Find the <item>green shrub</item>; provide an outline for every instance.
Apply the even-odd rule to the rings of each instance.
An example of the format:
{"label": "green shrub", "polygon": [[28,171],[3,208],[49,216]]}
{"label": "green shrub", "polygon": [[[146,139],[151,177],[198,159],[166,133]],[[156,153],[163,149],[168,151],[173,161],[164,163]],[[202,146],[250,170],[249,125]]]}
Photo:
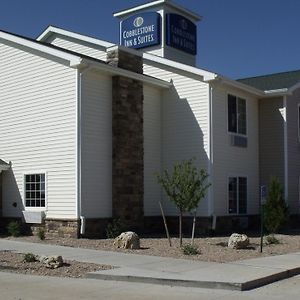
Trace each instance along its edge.
{"label": "green shrub", "polygon": [[183,246],[182,249],[184,255],[197,255],[201,253],[199,252],[197,247],[193,245],[189,244],[187,244]]}
{"label": "green shrub", "polygon": [[37,234],[38,238],[41,240],[45,240],[45,229],[43,228],[39,228]]}
{"label": "green shrub", "polygon": [[283,196],[283,188],[278,179],[279,178],[272,178],[269,185],[267,199],[266,203],[263,208],[263,218],[264,226],[268,233],[277,233],[280,228],[284,225],[287,220],[288,216],[288,209]]}
{"label": "green shrub", "polygon": [[36,256],[34,254],[30,253],[26,253],[25,255],[24,253],[24,257],[23,261],[29,263],[29,262],[33,262],[37,261]]}
{"label": "green shrub", "polygon": [[209,176],[204,169],[198,169],[194,164],[194,158],[189,160],[185,160],[180,163],[175,164],[172,171],[164,170],[161,174],[157,174],[157,178],[158,182],[162,187],[171,202],[176,206],[179,211],[179,232],[180,246],[182,246],[182,225],[183,213],[188,212],[194,212],[196,218],[196,210],[201,200],[204,199],[208,188],[210,187],[210,183],[207,182],[208,176]]}
{"label": "green shrub", "polygon": [[273,235],[269,235],[265,237],[266,243],[267,245],[280,244],[280,241]]}
{"label": "green shrub", "polygon": [[17,221],[14,221],[10,222],[7,226],[7,230],[8,234],[14,237],[16,237],[20,236],[21,232],[21,228],[19,223]]}
{"label": "green shrub", "polygon": [[124,230],[124,225],[120,219],[114,219],[112,222],[107,225],[106,230],[106,234],[107,238],[112,239],[113,239],[120,235]]}

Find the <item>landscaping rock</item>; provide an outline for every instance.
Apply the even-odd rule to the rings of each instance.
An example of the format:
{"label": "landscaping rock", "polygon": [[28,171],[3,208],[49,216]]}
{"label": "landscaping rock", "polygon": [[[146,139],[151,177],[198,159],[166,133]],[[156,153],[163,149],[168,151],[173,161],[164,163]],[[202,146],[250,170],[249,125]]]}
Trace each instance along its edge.
{"label": "landscaping rock", "polygon": [[250,242],[248,236],[244,234],[233,233],[230,237],[228,243],[228,247],[232,249],[244,249],[248,247]]}
{"label": "landscaping rock", "polygon": [[55,269],[60,267],[63,266],[63,261],[62,256],[40,256],[39,259],[40,262],[44,264],[45,264],[46,267],[51,269]]}
{"label": "landscaping rock", "polygon": [[140,249],[140,241],[139,237],[136,233],[132,232],[122,232],[114,241],[114,246],[118,248],[127,249]]}

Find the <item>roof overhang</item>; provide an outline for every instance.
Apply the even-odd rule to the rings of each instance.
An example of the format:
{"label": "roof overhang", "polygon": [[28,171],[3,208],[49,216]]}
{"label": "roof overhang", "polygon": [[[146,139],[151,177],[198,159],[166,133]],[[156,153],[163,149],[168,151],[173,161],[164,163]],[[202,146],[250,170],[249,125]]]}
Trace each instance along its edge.
{"label": "roof overhang", "polygon": [[201,69],[170,60],[162,57],[151,54],[145,53],[143,53],[144,62],[145,61],[152,62],[169,67],[192,74],[193,75],[200,76],[204,81],[208,81],[216,79],[217,75],[217,74],[212,72]]}
{"label": "roof overhang", "polygon": [[214,83],[226,85],[236,88],[254,95],[257,96],[262,97],[264,96],[264,92],[262,91],[247,85],[234,80],[229,79],[225,77],[218,75],[213,79],[206,82],[213,83]]}
{"label": "roof overhang", "polygon": [[277,97],[292,95],[292,92],[288,89],[286,88],[282,88],[284,89],[268,90],[264,91],[264,98]]}
{"label": "roof overhang", "polygon": [[162,80],[149,76],[138,73],[133,72],[125,69],[120,68],[103,63],[99,63],[95,61],[86,59],[83,59],[83,65],[88,68],[92,70],[98,70],[114,76],[116,75],[118,76],[122,76],[135,80],[160,88],[167,89],[173,86],[174,85],[170,82]]}
{"label": "roof overhang", "polygon": [[72,54],[65,51],[54,48],[48,46],[38,42],[32,41],[29,39],[18,36],[8,33],[1,31],[0,32],[0,41],[2,40],[21,47],[31,49],[48,55],[51,56],[59,58],[68,62],[70,67],[76,67],[81,64],[82,60],[81,56],[79,55]]}
{"label": "roof overhang", "polygon": [[95,38],[84,35],[59,28],[53,26],[49,26],[38,36],[36,40],[45,42],[52,36],[56,34],[65,36],[71,38],[81,41],[82,41],[105,48],[114,46],[114,44]]}
{"label": "roof overhang", "polygon": [[300,83],[299,83],[288,89],[288,88],[277,89],[273,90],[267,90],[263,91],[242,83],[238,81],[232,80],[218,75],[217,77],[212,80],[208,80],[208,82],[213,83],[225,84],[238,89],[242,90],[259,97],[260,98],[266,98],[279,97],[288,96],[292,95],[295,90],[299,88],[300,88]]}

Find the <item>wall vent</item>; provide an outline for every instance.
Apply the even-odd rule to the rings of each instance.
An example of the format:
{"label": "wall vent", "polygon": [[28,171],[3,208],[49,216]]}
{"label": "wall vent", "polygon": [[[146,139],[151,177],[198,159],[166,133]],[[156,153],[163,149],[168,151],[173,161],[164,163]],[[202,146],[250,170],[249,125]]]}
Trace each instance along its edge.
{"label": "wall vent", "polygon": [[230,135],[230,145],[233,146],[245,148],[247,148],[247,137],[236,135]]}

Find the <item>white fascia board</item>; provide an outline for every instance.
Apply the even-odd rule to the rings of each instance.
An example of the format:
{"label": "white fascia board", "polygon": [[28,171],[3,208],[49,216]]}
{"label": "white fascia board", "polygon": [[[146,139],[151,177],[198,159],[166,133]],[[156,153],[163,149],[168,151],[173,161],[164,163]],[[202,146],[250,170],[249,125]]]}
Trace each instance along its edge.
{"label": "white fascia board", "polygon": [[49,26],[45,31],[40,34],[37,38],[38,41],[47,41],[47,40],[51,35],[56,34],[64,35],[65,36],[79,40],[80,40],[96,45],[100,46],[105,48],[114,46],[115,44],[94,38],[90,37],[80,34],[72,32],[52,26]]}
{"label": "white fascia board", "polygon": [[89,66],[89,69],[101,70],[102,71],[110,74],[123,76],[132,79],[144,82],[154,86],[167,89],[171,87],[172,83],[141,74],[137,73],[124,69],[115,67],[107,64],[101,63],[97,63],[97,62],[84,59],[83,61],[83,65],[88,66]]}
{"label": "white fascia board", "polygon": [[247,92],[255,95],[256,96],[264,97],[264,92],[262,91],[247,85],[234,80],[229,79],[221,76],[217,76],[214,80],[210,80],[209,82],[214,82],[222,84],[225,84],[233,87]]}
{"label": "white fascia board", "polygon": [[264,95],[263,99],[264,98],[279,97],[292,95],[292,91],[291,93],[290,90],[286,88],[282,88],[284,89],[268,90],[264,91]]}
{"label": "white fascia board", "polygon": [[82,60],[83,59],[79,56],[72,54],[56,49],[49,47],[46,45],[41,44],[28,40],[24,38],[20,37],[0,31],[0,39],[11,42],[11,43],[30,48],[52,56],[57,57],[70,62],[70,67],[76,67],[81,64]]}
{"label": "white fascia board", "polygon": [[300,82],[296,84],[288,89],[288,92],[291,94],[296,90],[299,88],[300,88]]}
{"label": "white fascia board", "polygon": [[168,0],[157,0],[159,1],[155,1],[151,2],[138,6],[128,9],[117,12],[112,15],[115,17],[125,17],[125,16],[130,14],[136,12],[146,9],[162,5],[164,4],[174,9],[178,10],[182,12],[186,15],[192,18],[196,21],[198,21],[202,19],[202,17],[195,13],[176,4],[171,2]]}
{"label": "white fascia board", "polygon": [[154,55],[146,53],[143,53],[143,56],[144,60],[152,61],[153,62],[167,66],[178,70],[185,71],[189,73],[203,77],[203,81],[207,81],[216,79],[217,75],[217,74],[201,69],[187,65],[177,62],[161,57]]}

